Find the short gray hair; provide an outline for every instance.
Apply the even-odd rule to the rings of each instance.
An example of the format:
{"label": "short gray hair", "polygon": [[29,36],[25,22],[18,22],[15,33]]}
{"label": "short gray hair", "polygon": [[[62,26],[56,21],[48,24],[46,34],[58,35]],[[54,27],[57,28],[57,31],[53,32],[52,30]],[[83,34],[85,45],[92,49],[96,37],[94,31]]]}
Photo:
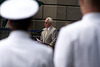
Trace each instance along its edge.
{"label": "short gray hair", "polygon": [[53,21],[54,20],[50,17],[45,18],[50,20],[49,21],[51,24]]}

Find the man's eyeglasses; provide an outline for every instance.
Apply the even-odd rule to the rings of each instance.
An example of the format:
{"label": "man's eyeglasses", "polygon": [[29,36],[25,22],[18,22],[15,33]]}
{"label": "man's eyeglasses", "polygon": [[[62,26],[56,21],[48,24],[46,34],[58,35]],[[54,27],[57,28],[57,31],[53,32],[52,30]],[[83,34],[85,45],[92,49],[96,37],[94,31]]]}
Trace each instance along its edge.
{"label": "man's eyeglasses", "polygon": [[48,22],[43,22],[46,24],[48,24]]}

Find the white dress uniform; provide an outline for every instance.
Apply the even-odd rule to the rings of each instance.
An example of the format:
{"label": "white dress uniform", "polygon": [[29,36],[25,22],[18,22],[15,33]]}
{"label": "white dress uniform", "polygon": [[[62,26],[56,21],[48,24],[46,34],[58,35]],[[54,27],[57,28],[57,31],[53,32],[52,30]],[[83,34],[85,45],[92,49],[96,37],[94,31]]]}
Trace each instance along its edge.
{"label": "white dress uniform", "polygon": [[40,44],[34,41],[30,38],[29,33],[25,32],[26,31],[17,30],[12,32],[11,32],[8,38],[4,39],[0,41],[0,67],[54,67],[53,64],[53,53],[51,48],[47,46]]}
{"label": "white dress uniform", "polygon": [[55,50],[55,54],[54,59],[55,67],[100,67],[100,13],[88,13],[90,14],[85,14],[87,15],[83,16],[82,20],[75,23],[71,24],[68,26],[63,27],[60,31],[56,45]]}

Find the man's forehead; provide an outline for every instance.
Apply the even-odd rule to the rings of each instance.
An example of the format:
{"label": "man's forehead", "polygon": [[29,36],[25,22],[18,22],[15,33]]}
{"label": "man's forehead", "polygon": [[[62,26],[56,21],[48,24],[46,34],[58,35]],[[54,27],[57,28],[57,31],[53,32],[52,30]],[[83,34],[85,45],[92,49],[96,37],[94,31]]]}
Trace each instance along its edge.
{"label": "man's forehead", "polygon": [[49,19],[46,19],[45,22],[49,22]]}

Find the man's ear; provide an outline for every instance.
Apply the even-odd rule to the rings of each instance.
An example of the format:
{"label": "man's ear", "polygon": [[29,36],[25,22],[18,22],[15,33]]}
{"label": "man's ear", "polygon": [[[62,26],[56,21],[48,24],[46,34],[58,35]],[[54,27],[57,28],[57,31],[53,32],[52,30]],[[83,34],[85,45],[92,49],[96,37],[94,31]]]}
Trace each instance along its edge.
{"label": "man's ear", "polygon": [[83,5],[84,5],[84,0],[80,0],[80,6]]}
{"label": "man's ear", "polygon": [[7,21],[9,22],[7,22],[9,27],[12,28],[12,25],[10,20]]}

